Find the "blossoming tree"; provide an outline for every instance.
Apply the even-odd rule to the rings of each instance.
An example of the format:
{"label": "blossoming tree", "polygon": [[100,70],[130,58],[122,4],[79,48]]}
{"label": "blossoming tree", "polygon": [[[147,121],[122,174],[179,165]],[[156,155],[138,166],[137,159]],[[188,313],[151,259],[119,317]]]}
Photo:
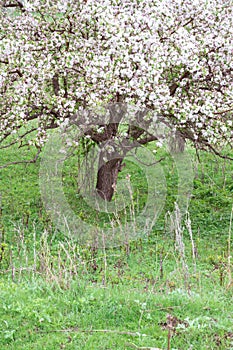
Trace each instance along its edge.
{"label": "blossoming tree", "polygon": [[[0,55],[0,147],[6,148],[14,143],[34,145],[40,151],[47,137],[48,130],[59,127],[78,116],[82,110],[92,109],[97,105],[113,103],[134,104],[142,110],[151,110],[163,118],[172,130],[178,133],[182,139],[192,141],[197,149],[210,150],[219,156],[230,157],[230,153],[221,153],[221,148],[230,149],[232,145],[233,79],[233,0],[124,0],[62,0],[2,0],[1,4]],[[101,197],[111,201],[118,173],[121,169],[124,152],[110,159],[102,157],[97,177],[97,189]],[[83,135],[99,145],[118,138],[120,118],[106,124],[88,128]],[[129,125],[125,138],[139,144],[145,144],[157,138],[148,132],[149,128]],[[142,112],[138,117],[145,120],[147,124],[156,122],[153,118],[149,118]]]}

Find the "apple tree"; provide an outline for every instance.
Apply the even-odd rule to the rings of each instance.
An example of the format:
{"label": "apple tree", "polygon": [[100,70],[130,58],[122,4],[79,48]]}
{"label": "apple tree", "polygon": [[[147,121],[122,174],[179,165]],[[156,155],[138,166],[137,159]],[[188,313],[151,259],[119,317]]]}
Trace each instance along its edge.
{"label": "apple tree", "polygon": [[[126,152],[137,144],[143,145],[156,140],[157,136],[150,132],[150,126],[160,118],[183,143],[189,139],[197,149],[209,150],[219,156],[231,158],[233,128],[233,0],[132,0],[128,1],[110,0],[2,0],[0,14],[0,147],[5,148],[17,143],[21,146],[37,147],[38,152],[35,161],[45,142],[51,129],[63,127],[72,121],[78,123],[84,111],[94,111],[97,105],[111,106],[109,122],[92,126],[92,114],[90,112],[83,138],[103,147],[96,183],[97,192],[104,199],[110,201],[113,195],[118,173],[121,169]],[[121,149],[115,145],[119,135],[122,116],[129,105],[136,105],[139,111],[135,118],[140,122],[136,125],[129,125],[121,139]],[[111,145],[115,151],[114,156],[106,156],[105,144]],[[122,108],[121,113],[114,107],[118,103]]]}

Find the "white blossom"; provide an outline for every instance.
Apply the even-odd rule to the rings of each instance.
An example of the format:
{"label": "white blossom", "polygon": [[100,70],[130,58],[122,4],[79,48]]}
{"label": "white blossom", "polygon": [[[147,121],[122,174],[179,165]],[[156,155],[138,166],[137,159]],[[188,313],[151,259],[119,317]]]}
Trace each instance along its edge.
{"label": "white blossom", "polygon": [[202,135],[209,143],[218,143],[221,138],[227,140],[231,145],[232,129],[233,87],[233,0],[213,0],[209,1],[197,0],[140,0],[123,1],[109,0],[70,0],[49,2],[44,0],[23,0],[24,12],[14,15],[1,11],[0,17],[3,35],[0,46],[0,101],[1,107],[0,132],[4,135],[17,130],[35,115],[40,115],[37,137],[38,144],[43,144],[46,137],[46,128],[52,121],[59,125],[82,109],[120,100],[137,106],[150,108],[168,119],[172,126],[189,130],[192,139],[200,141]]}

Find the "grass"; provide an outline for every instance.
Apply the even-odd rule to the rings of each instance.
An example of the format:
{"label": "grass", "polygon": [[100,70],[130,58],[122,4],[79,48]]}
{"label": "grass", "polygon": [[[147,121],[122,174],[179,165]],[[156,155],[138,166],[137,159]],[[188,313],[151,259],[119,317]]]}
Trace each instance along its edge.
{"label": "grass", "polygon": [[[168,312],[178,319],[174,332],[175,334],[172,340],[172,347],[182,349],[191,347],[195,349],[225,349],[230,345],[232,319],[227,316],[231,306],[230,299],[226,300],[220,290],[206,294],[194,292],[190,295],[179,289],[165,293],[157,291],[155,287],[146,291],[142,288],[128,288],[127,294],[123,285],[104,287],[75,283],[66,291],[57,289],[40,279],[29,282],[23,282],[19,285],[10,282],[2,288],[2,293],[3,308],[1,317],[2,339],[2,348],[15,349],[52,349],[56,348],[79,349],[125,349],[126,344],[137,344],[137,346],[158,347],[166,349],[168,332],[166,322]],[[221,313],[225,313],[225,319],[221,318]]]}
{"label": "grass", "polygon": [[[232,182],[233,164],[203,153],[199,164],[194,155],[195,180],[187,221],[179,219],[179,215],[174,213],[174,202],[177,189],[177,175],[172,158],[167,155],[162,165],[166,178],[168,196],[163,211],[149,235],[143,235],[136,241],[124,241],[119,247],[98,249],[95,244],[83,245],[55,228],[48,213],[44,209],[41,201],[38,180],[39,164],[12,166],[1,170],[0,273],[0,339],[1,349],[138,349],[142,348],[177,349],[233,349],[232,262],[230,258],[232,195]],[[99,213],[88,206],[77,193],[77,161],[75,157],[65,163],[63,171],[63,184],[67,200],[81,219],[104,228],[108,223],[109,215]],[[130,172],[134,191],[135,208],[142,208],[147,196],[145,178],[138,167],[128,162],[121,174],[121,180]],[[32,153],[24,149],[12,148],[1,152],[1,163],[17,158],[30,157]],[[121,212],[119,222],[124,222],[127,213]]]}

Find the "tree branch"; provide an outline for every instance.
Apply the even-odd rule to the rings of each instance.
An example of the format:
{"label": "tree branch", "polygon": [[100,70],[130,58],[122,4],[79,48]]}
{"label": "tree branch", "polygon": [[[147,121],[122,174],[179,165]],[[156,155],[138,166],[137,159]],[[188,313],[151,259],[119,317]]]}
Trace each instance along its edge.
{"label": "tree branch", "polygon": [[[206,143],[202,141],[200,146],[199,148],[203,150],[206,150],[206,148],[211,150],[214,154],[220,158],[228,160],[233,160],[233,157],[232,157],[225,155],[222,154],[218,151],[211,145],[208,143],[204,144]],[[203,144],[203,148],[202,146]],[[204,147],[205,146],[207,147]]]}
{"label": "tree branch", "polygon": [[[19,136],[18,137],[17,139],[6,145],[0,147],[0,149],[4,149],[9,147],[17,143],[18,143],[18,141],[23,139],[24,137],[32,132],[37,130],[37,128],[34,128],[30,130]],[[1,144],[1,140],[0,142]]]}
{"label": "tree branch", "polygon": [[144,138],[137,140],[137,141],[139,144],[144,145],[150,142],[158,140],[158,137],[154,135],[150,135],[148,136],[147,136]]}
{"label": "tree branch", "polygon": [[[172,95],[173,97],[176,91],[179,86],[179,84],[175,82],[172,84],[171,85],[169,88],[171,97]],[[183,72],[185,73],[180,77],[179,82],[183,81],[182,80],[191,76],[191,73],[189,71],[185,71],[187,72]]]}
{"label": "tree branch", "polygon": [[18,7],[19,8],[23,11],[25,11],[23,4],[18,0],[16,0],[16,3],[12,3],[6,4],[7,3],[3,4],[4,9],[5,8],[14,8]]}
{"label": "tree branch", "polygon": [[223,114],[228,113],[233,111],[233,108],[229,108],[231,109],[226,110],[213,113],[215,115]]}
{"label": "tree branch", "polygon": [[54,93],[57,97],[59,94],[60,89],[59,82],[59,77],[57,73],[53,76],[52,81]]}
{"label": "tree branch", "polygon": [[36,162],[38,158],[40,153],[41,153],[41,149],[39,149],[37,153],[33,159],[29,160],[17,161],[8,163],[4,165],[0,166],[0,169],[2,169],[12,165],[23,164],[29,164],[36,163]]}
{"label": "tree branch", "polygon": [[9,60],[0,60],[0,63],[5,64],[9,64]]}

